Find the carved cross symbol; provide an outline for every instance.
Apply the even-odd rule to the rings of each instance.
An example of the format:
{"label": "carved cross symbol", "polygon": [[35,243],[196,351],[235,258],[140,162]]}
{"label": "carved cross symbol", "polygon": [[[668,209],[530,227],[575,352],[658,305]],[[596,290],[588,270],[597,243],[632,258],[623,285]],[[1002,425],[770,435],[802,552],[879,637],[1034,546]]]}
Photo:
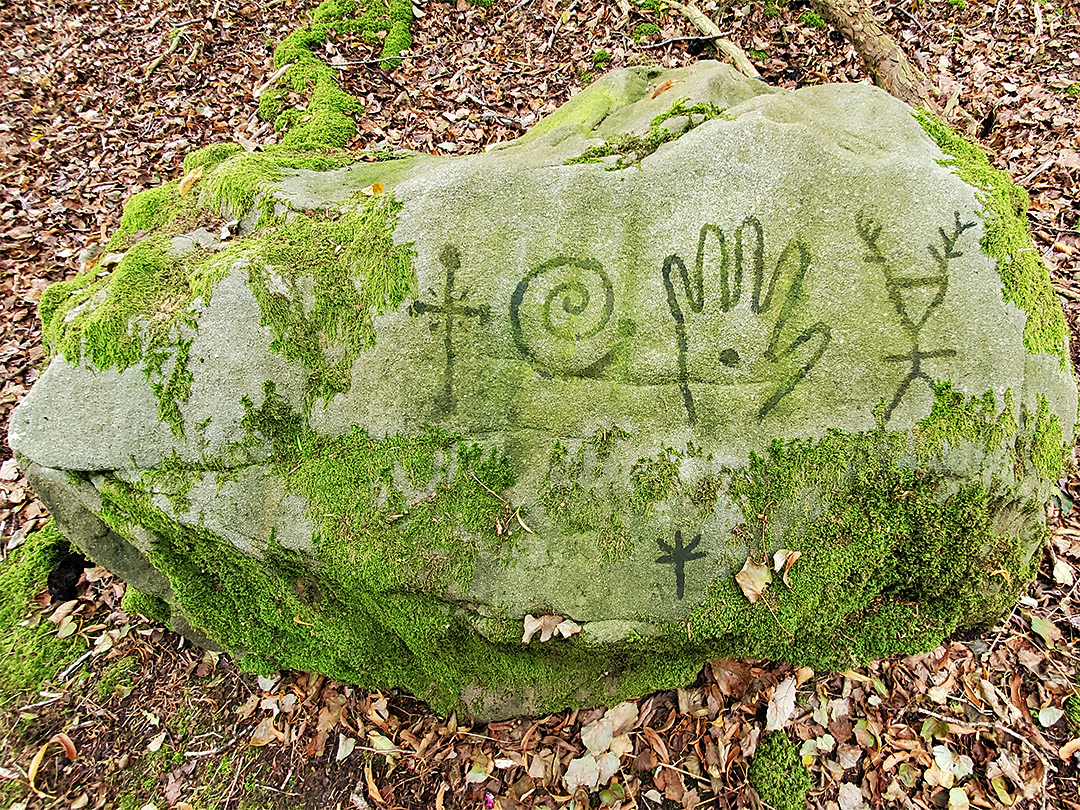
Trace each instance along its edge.
{"label": "carved cross symbol", "polygon": [[674,564],[676,579],[676,591],[677,599],[681,600],[684,596],[685,576],[685,563],[692,560],[700,559],[706,556],[705,552],[695,551],[701,540],[701,534],[696,535],[687,547],[683,546],[681,531],[675,530],[675,544],[673,548],[658,537],[657,542],[660,549],[664,554],[655,561],[659,564]]}
{"label": "carved cross symbol", "polygon": [[412,313],[418,315],[431,313],[444,315],[443,319],[434,321],[429,325],[432,332],[443,330],[446,359],[446,368],[443,389],[436,397],[435,402],[437,408],[447,413],[453,413],[456,408],[453,392],[453,368],[456,354],[453,345],[453,328],[455,318],[479,318],[482,323],[487,321],[490,315],[490,307],[486,305],[478,307],[467,306],[464,302],[468,294],[467,288],[455,297],[455,275],[461,264],[459,252],[455,246],[447,243],[438,255],[445,272],[445,285],[442,303],[430,303],[417,300],[411,306]]}

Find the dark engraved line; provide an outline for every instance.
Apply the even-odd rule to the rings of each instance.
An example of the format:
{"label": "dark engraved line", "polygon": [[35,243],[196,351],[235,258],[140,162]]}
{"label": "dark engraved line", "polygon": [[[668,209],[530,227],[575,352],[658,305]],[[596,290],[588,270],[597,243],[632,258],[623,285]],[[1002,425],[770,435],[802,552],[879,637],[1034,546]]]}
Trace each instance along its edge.
{"label": "dark engraved line", "polygon": [[819,321],[803,331],[787,345],[781,348],[781,343],[787,326],[796,314],[803,295],[803,285],[811,260],[809,251],[803,242],[793,240],[786,246],[777,262],[776,270],[773,274],[766,300],[771,299],[776,281],[782,274],[797,253],[798,265],[789,285],[788,290],[773,328],[765,355],[770,361],[779,362],[793,356],[806,344],[817,338],[818,344],[809,358],[793,373],[788,376],[761,407],[756,415],[759,421],[763,420],[809,373],[817,365],[831,341],[831,329],[824,321]]}
{"label": "dark engraved line", "polygon": [[[573,342],[589,339],[601,333],[609,322],[614,310],[614,288],[601,263],[593,259],[558,256],[541,264],[520,281],[511,297],[510,306],[511,331],[516,346],[523,355],[532,361],[543,365],[544,361],[536,356],[536,352],[528,346],[521,321],[521,310],[526,294],[533,283],[549,272],[567,266],[592,273],[599,280],[603,299],[598,320],[587,329],[558,326],[552,320],[552,311],[561,300],[562,312],[569,315],[581,315],[587,311],[592,300],[589,288],[579,280],[575,279],[555,285],[545,296],[541,310],[541,327],[549,334],[561,340]],[[604,366],[611,359],[609,354],[590,364],[591,369]]]}
{"label": "dark engraved line", "polygon": [[[898,386],[884,414],[885,421],[889,419],[915,381],[922,380],[932,387],[935,381],[922,370],[921,364],[924,359],[956,357],[956,351],[949,349],[925,352],[919,348],[920,332],[935,310],[943,303],[947,294],[949,281],[949,261],[964,254],[955,249],[960,237],[966,230],[975,226],[975,222],[962,223],[959,211],[954,211],[954,231],[951,235],[943,228],[939,228],[942,245],[940,249],[934,244],[927,245],[927,250],[937,267],[937,274],[907,278],[896,274],[890,266],[878,242],[882,229],[863,213],[856,216],[857,230],[868,250],[864,260],[880,266],[885,277],[885,286],[890,302],[900,318],[901,326],[911,340],[913,350],[907,355],[890,355],[883,358],[888,362],[910,362],[910,370]],[[904,291],[930,289],[934,293],[921,313],[912,313],[903,295]]]}
{"label": "dark engraved line", "polygon": [[[699,299],[695,312],[700,312],[704,306],[703,285],[705,258],[705,249],[708,235],[714,235],[719,244],[721,254],[720,281],[721,309],[726,312],[733,308],[739,301],[741,297],[742,275],[741,268],[736,266],[732,275],[729,278],[729,258],[728,249],[723,231],[716,226],[706,223],[700,231],[696,260],[695,273]],[[687,296],[690,297],[690,291],[687,287]]]}
{"label": "dark engraved line", "polygon": [[922,352],[915,347],[909,355],[891,355],[884,357],[887,362],[911,362],[911,369],[899,386],[890,404],[885,411],[885,421],[889,418],[915,380],[922,379],[933,388],[934,380],[921,370],[921,360],[926,359],[955,357],[958,353],[954,350],[939,350],[931,352]]}
{"label": "dark engraved line", "polygon": [[[759,314],[769,309],[777,274],[771,276],[769,288],[763,301],[762,290],[765,272],[763,227],[757,217],[747,217],[737,230],[735,242],[735,262],[740,274],[747,269],[752,279],[753,289],[751,299],[751,308],[754,313]],[[750,235],[750,267],[746,269],[745,235],[749,229]]]}
{"label": "dark engraved line", "polygon": [[[460,255],[456,247],[447,243],[439,253],[439,262],[443,267],[445,275],[444,294],[441,304],[433,304],[417,300],[411,306],[411,311],[418,315],[431,313],[443,315],[443,338],[446,361],[443,389],[435,399],[436,406],[451,412],[457,408],[453,393],[454,363],[456,354],[453,344],[453,323],[455,317],[475,317],[486,323],[491,311],[488,306],[473,307],[463,304],[469,290],[463,291],[456,301],[454,297],[456,274],[461,266]],[[431,326],[437,329],[437,323]]]}
{"label": "dark engraved line", "polygon": [[664,554],[655,561],[659,564],[672,564],[675,570],[677,599],[683,599],[685,584],[685,562],[703,558],[707,556],[704,552],[695,551],[701,540],[701,533],[697,534],[687,547],[683,546],[681,530],[676,530],[674,548],[657,536],[657,545]]}
{"label": "dark engraved line", "polygon": [[665,260],[662,271],[663,281],[665,287],[669,309],[675,322],[677,357],[677,378],[690,424],[696,423],[696,412],[692,394],[689,388],[689,378],[687,366],[687,340],[685,318],[679,305],[671,278],[672,265],[677,264],[688,293],[688,298],[693,309],[693,299],[690,293],[687,272],[684,262],[678,255],[672,255]]}
{"label": "dark engraved line", "polygon": [[[737,270],[733,279],[728,276],[730,263],[727,245],[722,229],[707,223],[700,230],[694,269],[692,275],[679,255],[673,254],[667,257],[662,268],[662,274],[669,310],[675,322],[677,357],[677,377],[689,423],[694,425],[697,420],[695,404],[689,386],[689,375],[687,361],[688,344],[686,329],[686,318],[679,304],[675,284],[672,278],[672,268],[677,267],[689,310],[694,313],[702,313],[705,298],[704,283],[705,249],[709,234],[715,236],[720,248],[721,305],[725,312],[735,305],[741,295],[741,271]],[[728,365],[736,365],[739,361],[737,351],[730,349],[721,353],[720,361]]]}

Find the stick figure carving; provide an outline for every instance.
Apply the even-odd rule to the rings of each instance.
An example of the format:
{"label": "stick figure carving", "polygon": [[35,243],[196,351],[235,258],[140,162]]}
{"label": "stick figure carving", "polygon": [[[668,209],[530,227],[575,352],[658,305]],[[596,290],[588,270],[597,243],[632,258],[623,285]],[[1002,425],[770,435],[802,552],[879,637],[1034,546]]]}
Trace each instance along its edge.
{"label": "stick figure carving", "polygon": [[952,358],[958,353],[951,348],[924,352],[920,347],[920,333],[932,314],[944,301],[949,281],[948,273],[950,260],[964,255],[955,248],[960,237],[965,231],[975,226],[975,222],[962,223],[958,210],[954,214],[954,226],[951,233],[940,227],[941,247],[931,244],[926,247],[936,266],[936,272],[927,275],[909,276],[898,273],[888,262],[880,243],[882,227],[865,214],[857,215],[856,222],[858,232],[868,250],[864,260],[880,267],[885,279],[885,285],[890,302],[900,318],[902,328],[911,341],[911,351],[906,354],[884,356],[886,362],[910,364],[909,371],[900,383],[884,413],[884,418],[887,422],[916,380],[922,380],[932,388],[935,381],[923,370],[922,363],[926,359]]}

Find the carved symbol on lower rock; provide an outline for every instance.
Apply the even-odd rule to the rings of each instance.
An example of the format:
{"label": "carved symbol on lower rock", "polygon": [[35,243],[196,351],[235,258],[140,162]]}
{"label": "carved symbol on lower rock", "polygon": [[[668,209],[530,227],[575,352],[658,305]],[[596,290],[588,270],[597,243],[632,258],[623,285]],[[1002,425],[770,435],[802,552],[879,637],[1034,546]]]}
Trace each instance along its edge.
{"label": "carved symbol on lower rock", "polygon": [[897,273],[889,264],[879,242],[882,227],[865,215],[859,215],[856,220],[857,229],[868,251],[863,260],[880,267],[885,277],[885,284],[890,301],[901,320],[901,325],[911,342],[911,350],[908,354],[888,355],[883,358],[889,363],[906,363],[910,365],[909,371],[900,383],[884,413],[884,421],[888,420],[916,380],[922,380],[932,388],[935,381],[922,368],[922,360],[955,357],[958,353],[952,349],[922,351],[919,344],[921,331],[932,314],[944,302],[949,282],[948,272],[950,260],[962,256],[962,252],[955,249],[961,235],[967,230],[975,226],[975,222],[962,223],[958,210],[954,214],[954,227],[951,234],[940,228],[941,248],[931,243],[927,248],[935,263],[937,272],[921,276],[905,276]]}
{"label": "carved symbol on lower rock", "polygon": [[[801,241],[793,240],[788,243],[767,276],[762,224],[754,217],[748,217],[735,232],[733,262],[724,232],[715,225],[705,224],[700,230],[695,260],[691,270],[677,253],[666,257],[662,272],[669,310],[676,325],[677,377],[689,423],[697,423],[697,411],[690,386],[691,374],[688,365],[687,315],[680,304],[676,280],[680,282],[688,313],[703,313],[711,294],[721,312],[729,313],[742,303],[744,276],[751,282],[749,309],[754,316],[775,318],[763,355],[768,362],[778,364],[794,361],[794,367],[780,369],[779,380],[756,414],[761,421],[817,366],[831,339],[831,328],[821,320],[801,330],[795,324],[811,259],[808,248]],[[716,357],[723,365],[736,366],[745,359],[735,347],[728,347]]]}
{"label": "carved symbol on lower rock", "polygon": [[688,546],[683,546],[681,530],[676,530],[674,547],[670,546],[661,539],[657,537],[657,543],[663,555],[656,559],[657,564],[673,564],[676,577],[676,595],[679,600],[683,599],[685,583],[685,562],[703,558],[707,555],[696,550],[701,540],[701,533],[697,534]]}
{"label": "carved symbol on lower rock", "polygon": [[429,314],[438,314],[443,315],[442,321],[433,321],[428,325],[433,333],[442,328],[446,360],[444,382],[442,390],[435,398],[435,405],[441,412],[452,413],[457,409],[453,389],[455,351],[453,343],[454,318],[478,318],[482,324],[490,318],[490,308],[485,305],[478,307],[469,306],[464,303],[468,293],[467,288],[458,295],[455,291],[455,276],[461,265],[460,254],[455,246],[447,243],[440,252],[439,260],[445,271],[444,293],[441,303],[436,304],[417,300],[411,306],[411,312],[416,315]]}

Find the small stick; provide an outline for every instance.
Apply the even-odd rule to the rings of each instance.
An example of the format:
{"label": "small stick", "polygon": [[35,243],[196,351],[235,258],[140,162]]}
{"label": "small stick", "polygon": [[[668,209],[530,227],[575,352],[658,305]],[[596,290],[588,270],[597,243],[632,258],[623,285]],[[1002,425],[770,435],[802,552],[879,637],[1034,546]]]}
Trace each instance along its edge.
{"label": "small stick", "polygon": [[164,59],[175,52],[178,48],[182,37],[179,31],[177,31],[171,42],[169,49],[163,54],[153,61],[148,67],[143,79],[147,79],[161,63]]}
{"label": "small stick", "polygon": [[640,45],[639,47],[643,49],[655,49],[665,47],[668,45],[680,42],[714,42],[722,37],[718,36],[678,36],[672,37],[657,43]]}

